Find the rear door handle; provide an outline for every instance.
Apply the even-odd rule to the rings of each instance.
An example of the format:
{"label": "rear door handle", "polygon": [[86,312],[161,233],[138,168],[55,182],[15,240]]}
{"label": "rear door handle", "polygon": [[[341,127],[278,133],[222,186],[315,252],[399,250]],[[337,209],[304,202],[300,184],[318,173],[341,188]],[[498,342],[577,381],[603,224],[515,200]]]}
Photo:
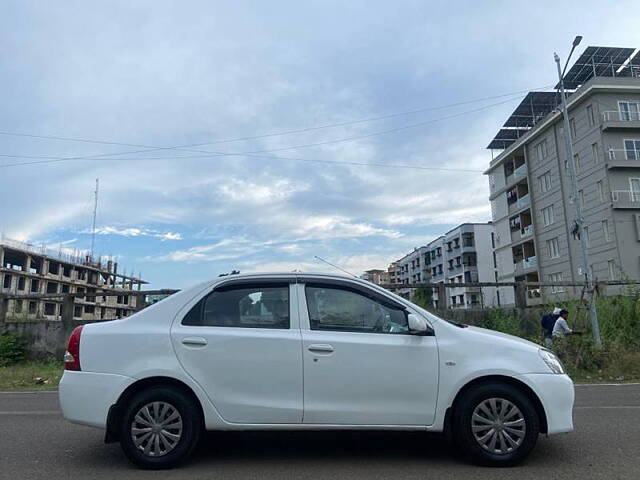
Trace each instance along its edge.
{"label": "rear door handle", "polygon": [[334,352],[334,349],[332,345],[326,344],[313,344],[308,347],[308,350],[315,353],[330,353]]}
{"label": "rear door handle", "polygon": [[183,345],[192,346],[206,346],[208,343],[206,339],[201,337],[186,337],[182,339],[182,343]]}

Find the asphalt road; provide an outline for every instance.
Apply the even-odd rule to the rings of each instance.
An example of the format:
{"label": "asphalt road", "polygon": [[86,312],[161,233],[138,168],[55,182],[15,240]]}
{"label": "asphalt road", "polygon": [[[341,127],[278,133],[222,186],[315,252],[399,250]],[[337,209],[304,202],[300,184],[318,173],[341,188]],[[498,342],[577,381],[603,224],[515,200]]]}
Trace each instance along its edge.
{"label": "asphalt road", "polygon": [[341,479],[484,479],[636,479],[640,478],[640,385],[616,386],[576,386],[575,432],[553,437],[540,437],[537,447],[522,466],[509,469],[480,468],[467,464],[440,436],[421,433],[346,432],[248,433],[219,433],[207,435],[196,454],[186,465],[170,472],[150,472],[137,470],[128,463],[117,444],[103,445],[103,431],[70,424],[61,417],[56,393],[0,393],[0,479],[130,479],[164,477],[175,479]]}

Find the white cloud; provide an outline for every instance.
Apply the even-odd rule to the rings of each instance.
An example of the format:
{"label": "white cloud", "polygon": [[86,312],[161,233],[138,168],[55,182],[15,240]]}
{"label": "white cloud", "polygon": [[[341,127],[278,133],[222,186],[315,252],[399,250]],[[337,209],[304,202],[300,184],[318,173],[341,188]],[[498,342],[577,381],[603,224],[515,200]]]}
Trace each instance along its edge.
{"label": "white cloud", "polygon": [[[182,240],[182,234],[174,232],[160,232],[155,230],[133,227],[100,226],[96,228],[96,234],[101,235],[110,235],[128,237],[152,237],[157,238],[163,241],[170,240]],[[80,233],[91,234],[92,230],[85,230]]]}

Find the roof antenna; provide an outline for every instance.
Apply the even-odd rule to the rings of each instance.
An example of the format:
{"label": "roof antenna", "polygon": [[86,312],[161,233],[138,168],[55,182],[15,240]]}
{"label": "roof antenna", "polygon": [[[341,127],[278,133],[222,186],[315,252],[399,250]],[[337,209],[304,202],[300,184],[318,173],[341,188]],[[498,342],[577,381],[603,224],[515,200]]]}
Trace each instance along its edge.
{"label": "roof antenna", "polygon": [[92,234],[91,243],[90,258],[93,263],[94,249],[95,242],[96,226],[96,221],[98,202],[99,184],[99,180],[100,179],[96,178],[96,185],[94,193],[94,200],[93,219]]}
{"label": "roof antenna", "polygon": [[358,277],[350,272],[349,272],[342,268],[333,264],[326,260],[316,255],[314,255],[314,259],[315,258],[347,274],[356,278],[358,278]]}

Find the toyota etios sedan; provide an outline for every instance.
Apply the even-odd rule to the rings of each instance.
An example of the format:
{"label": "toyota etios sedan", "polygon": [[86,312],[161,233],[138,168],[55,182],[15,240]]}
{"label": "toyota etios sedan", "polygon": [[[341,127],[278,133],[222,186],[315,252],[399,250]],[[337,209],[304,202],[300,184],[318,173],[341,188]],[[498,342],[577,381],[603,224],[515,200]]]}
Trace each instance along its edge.
{"label": "toyota etios sedan", "polygon": [[554,353],[512,336],[442,320],[404,299],[370,283],[358,279],[332,275],[288,273],[279,274],[234,275],[188,288],[130,317],[119,320],[76,327],[70,338],[59,394],[64,415],[69,421],[106,429],[106,442],[119,441],[128,459],[143,468],[169,468],[189,457],[204,430],[251,430],[332,429],[413,430],[445,432],[475,463],[502,466],[518,464],[532,450],[540,433],[553,434],[572,431],[573,385]]}

